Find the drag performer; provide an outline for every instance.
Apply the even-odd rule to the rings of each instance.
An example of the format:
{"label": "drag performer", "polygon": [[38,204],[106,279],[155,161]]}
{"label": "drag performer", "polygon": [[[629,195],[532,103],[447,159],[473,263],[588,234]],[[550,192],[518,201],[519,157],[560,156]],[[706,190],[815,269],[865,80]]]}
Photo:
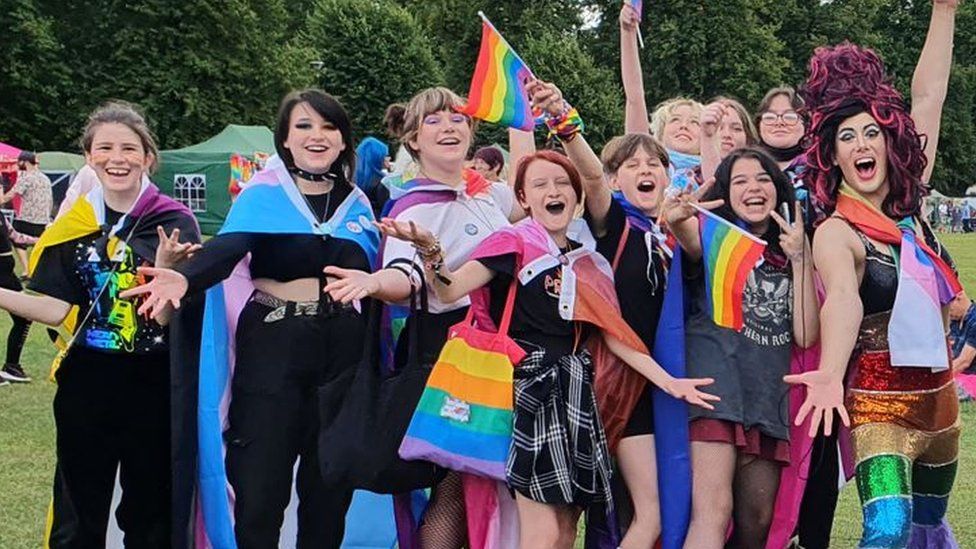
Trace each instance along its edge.
{"label": "drag performer", "polygon": [[275,133],[276,154],[248,184],[234,204],[221,231],[192,258],[173,269],[144,269],[152,281],[131,294],[148,293],[143,309],[156,313],[163,304],[177,305],[186,296],[207,290],[199,374],[199,496],[206,538],[214,547],[264,548],[278,546],[284,511],[290,500],[295,462],[299,459],[295,488],[299,497],[297,547],[338,547],[343,539],[344,519],[352,494],[347,488],[326,485],[319,474],[317,440],[319,420],[316,388],[358,364],[366,325],[358,303],[342,304],[320,290],[326,284],[325,267],[370,270],[379,241],[369,200],[350,180],[354,168],[351,124],[340,102],[320,90],[310,89],[288,94],[281,103]]}
{"label": "drag performer", "polygon": [[[528,156],[518,164],[515,185],[516,197],[532,218],[493,234],[472,253],[471,260],[454,269],[445,266],[441,242],[419,224],[383,220],[384,233],[414,243],[439,300],[450,303],[471,294],[478,319],[485,315],[498,327],[508,296],[515,296],[509,334],[528,355],[516,366],[514,432],[507,467],[507,482],[516,493],[521,535],[520,547],[573,547],[579,511],[594,503],[606,502],[610,497],[610,446],[616,446],[627,419],[613,416],[606,432],[597,402],[614,394],[610,384],[594,390],[594,376],[611,381],[620,378],[621,360],[676,398],[709,408],[714,397],[697,389],[711,379],[675,379],[648,356],[644,344],[620,317],[610,266],[603,257],[567,237],[567,229],[583,193],[579,175],[568,159],[548,150]],[[598,398],[596,391],[612,391]],[[518,279],[511,295],[513,277]]]}
{"label": "drag performer", "polygon": [[921,205],[937,149],[941,111],[949,75],[955,14],[958,1],[934,1],[930,29],[912,84],[912,113],[886,76],[880,59],[872,51],[848,44],[818,49],[810,63],[810,77],[801,91],[811,112],[808,177],[817,195],[832,214],[817,230],[814,245],[815,263],[827,290],[823,311],[822,357],[817,371],[787,378],[789,382],[806,384],[809,393],[797,418],[798,425],[812,412],[811,431],[818,430],[822,420],[829,435],[835,410],[851,428],[857,485],[863,508],[863,532],[860,547],[958,547],[944,518],[957,466],[960,430],[958,404],[949,363],[943,308],[961,289],[950,259],[922,218]]}
{"label": "drag performer", "polygon": [[146,176],[156,167],[157,147],[143,117],[128,103],[108,103],[91,113],[81,141],[88,165],[94,170],[101,184],[77,201],[69,211],[48,228],[36,244],[29,266],[32,277],[28,287],[40,296],[0,290],[0,306],[16,315],[53,326],[64,323],[74,334],[54,373],[58,386],[53,408],[57,433],[57,473],[48,542],[49,547],[96,547],[104,545],[117,472],[122,486],[122,499],[116,514],[127,547],[170,547],[169,344],[165,325],[173,311],[161,310],[157,321],[136,312],[138,303],[119,294],[143,281],[136,267],[155,264],[166,267],[194,250],[200,231],[188,208],[161,194]]}

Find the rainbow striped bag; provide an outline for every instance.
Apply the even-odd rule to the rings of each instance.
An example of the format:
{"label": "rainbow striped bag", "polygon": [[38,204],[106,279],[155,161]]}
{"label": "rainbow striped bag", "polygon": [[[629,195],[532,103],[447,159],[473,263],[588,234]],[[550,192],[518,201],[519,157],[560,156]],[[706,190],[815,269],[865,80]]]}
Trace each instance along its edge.
{"label": "rainbow striped bag", "polygon": [[517,281],[517,276],[510,287],[500,325],[497,333],[482,330],[475,326],[474,313],[476,306],[472,304],[465,319],[450,329],[447,342],[434,366],[399,449],[400,456],[407,460],[426,460],[450,469],[504,481],[506,466],[512,435],[513,399],[513,368],[526,354],[507,334],[511,318]]}

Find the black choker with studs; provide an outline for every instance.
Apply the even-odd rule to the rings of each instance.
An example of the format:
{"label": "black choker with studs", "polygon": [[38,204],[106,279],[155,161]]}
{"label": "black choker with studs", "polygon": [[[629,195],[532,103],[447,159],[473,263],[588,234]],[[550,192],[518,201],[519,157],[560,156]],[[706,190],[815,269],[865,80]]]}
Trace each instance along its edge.
{"label": "black choker with studs", "polygon": [[292,174],[307,181],[318,182],[332,182],[335,180],[335,176],[332,172],[318,173],[312,173],[297,167],[298,166],[289,166],[288,171]]}

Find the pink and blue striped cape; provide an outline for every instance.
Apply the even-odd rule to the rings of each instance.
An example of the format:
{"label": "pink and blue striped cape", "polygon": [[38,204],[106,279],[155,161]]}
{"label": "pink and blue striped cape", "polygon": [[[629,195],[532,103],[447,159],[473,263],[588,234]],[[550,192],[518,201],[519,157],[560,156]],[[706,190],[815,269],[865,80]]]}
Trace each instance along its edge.
{"label": "pink and blue striped cape", "polygon": [[[221,549],[236,549],[233,514],[234,494],[226,476],[223,434],[227,427],[227,414],[231,397],[230,390],[235,361],[235,335],[238,316],[254,289],[245,259],[240,262],[229,277],[207,291],[200,355],[198,406],[198,495],[197,546]],[[374,219],[369,199],[355,186],[330,219],[320,224],[311,211],[280,158],[274,155],[263,169],[251,179],[232,207],[225,223],[219,233],[308,234],[351,241],[360,246],[371,263],[375,260],[379,243],[379,234],[373,223]],[[369,512],[382,503],[378,502],[365,510]]]}

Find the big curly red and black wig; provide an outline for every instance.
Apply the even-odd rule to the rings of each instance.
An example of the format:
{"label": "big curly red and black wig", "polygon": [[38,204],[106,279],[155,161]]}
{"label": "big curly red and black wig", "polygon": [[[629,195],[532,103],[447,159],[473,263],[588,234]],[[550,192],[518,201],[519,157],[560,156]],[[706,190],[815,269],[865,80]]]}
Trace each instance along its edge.
{"label": "big curly red and black wig", "polygon": [[806,135],[808,167],[805,179],[826,212],[832,212],[843,177],[840,168],[835,165],[835,137],[842,121],[863,112],[870,114],[881,127],[887,143],[887,175],[889,190],[881,209],[891,218],[919,215],[923,198],[927,191],[921,180],[927,161],[923,152],[922,137],[918,133],[903,98],[886,74],[882,60],[871,50],[845,42],[836,46],[817,48],[809,64],[809,77],[799,91],[806,103],[807,131]]}

